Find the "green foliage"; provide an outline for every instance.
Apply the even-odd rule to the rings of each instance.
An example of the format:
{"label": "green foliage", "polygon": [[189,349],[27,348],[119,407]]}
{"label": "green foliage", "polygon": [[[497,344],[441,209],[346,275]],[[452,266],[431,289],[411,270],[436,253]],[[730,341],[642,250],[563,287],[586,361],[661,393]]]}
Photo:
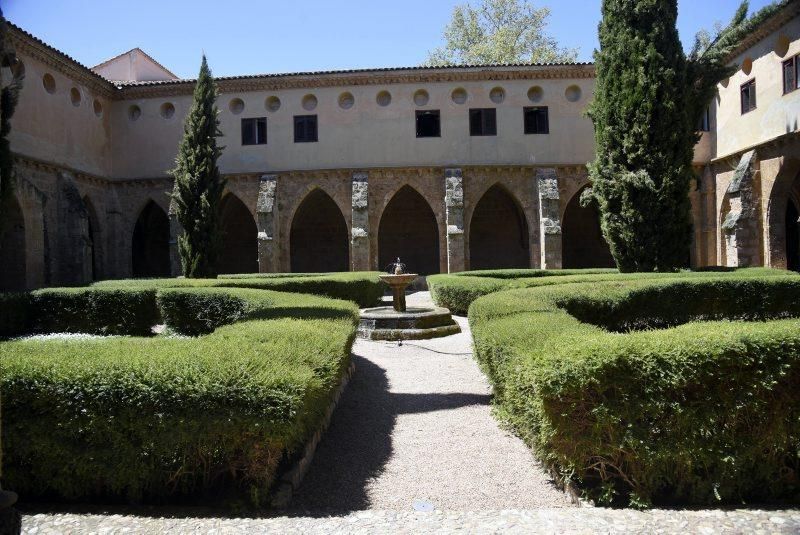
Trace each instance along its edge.
{"label": "green foliage", "polygon": [[590,167],[592,186],[591,198],[598,203],[603,234],[621,271],[672,271],[686,264],[691,236],[689,185],[692,175],[694,125],[685,109],[688,93],[686,60],[676,27],[677,0],[604,0],[602,7],[603,16],[599,29],[600,50],[595,53],[597,76],[595,98],[589,111],[594,124],[597,157]]}
{"label": "green foliage", "polygon": [[[355,304],[318,297],[263,290],[191,287],[171,289],[129,289],[128,295],[157,295],[160,313],[172,331],[216,330],[199,338],[177,338],[169,336],[37,341],[23,340],[0,343],[0,385],[4,398],[4,464],[6,481],[27,498],[116,501],[241,503],[244,499],[263,506],[281,463],[295,454],[317,430],[348,365],[358,317]],[[126,292],[92,288],[48,291],[51,307],[66,303],[75,308],[59,320],[59,328],[71,331],[84,329],[75,294],[85,294],[86,315],[102,294],[114,295]],[[128,325],[134,328],[145,319],[137,318]]]}
{"label": "green foliage", "polygon": [[455,6],[451,20],[444,32],[446,43],[444,47],[435,50],[429,54],[428,64],[442,66],[464,64],[535,63],[575,62],[578,50],[559,48],[557,41],[544,32],[550,12],[547,7],[537,8],[527,0],[482,0],[478,8],[467,4]]}
{"label": "green foliage", "polygon": [[156,291],[151,289],[107,289],[57,288],[34,291],[31,295],[32,312],[30,316],[30,332],[40,333],[63,332],[71,332],[110,335],[128,334],[138,336],[149,336],[152,332],[152,327],[158,323],[160,318],[159,311],[156,305]]}
{"label": "green foliage", "polygon": [[219,207],[226,180],[220,176],[217,161],[223,149],[217,146],[216,137],[223,135],[219,130],[218,110],[215,102],[217,94],[215,84],[204,55],[194,92],[193,103],[184,127],[184,135],[179,147],[175,170],[171,171],[175,181],[171,207],[183,231],[178,238],[178,247],[184,275],[191,278],[214,277],[217,273],[217,261],[220,249]]}
{"label": "green foliage", "polygon": [[800,486],[796,475],[800,469],[800,321],[793,319],[762,320],[799,316],[800,277],[762,277],[745,273],[687,278],[679,275],[654,279],[619,276],[616,281],[557,285],[499,292],[474,301],[469,312],[477,357],[494,386],[498,410],[544,462],[556,468],[563,478],[577,481],[588,496],[606,504],[621,505],[738,503],[780,499],[797,499]]}
{"label": "green foliage", "polygon": [[670,279],[675,277],[688,278],[707,278],[717,276],[725,277],[735,273],[737,277],[790,277],[794,275],[790,272],[765,268],[749,268],[732,271],[720,272],[713,270],[683,271],[677,274],[665,273],[654,273],[620,274],[615,270],[607,269],[543,270],[493,270],[464,272],[456,274],[440,274],[427,277],[432,297],[437,305],[448,308],[455,314],[465,315],[473,301],[480,297],[506,289],[543,286],[571,283],[590,283],[619,280],[647,280]]}
{"label": "green foliage", "polygon": [[20,64],[13,47],[7,38],[8,27],[5,19],[0,9],[0,57],[2,61],[0,68],[10,68],[12,76],[8,84],[3,83],[0,89],[0,236],[2,235],[5,204],[10,198],[14,178],[13,157],[10,146],[9,136],[11,129],[10,120],[14,113],[23,84],[24,75],[18,68]]}
{"label": "green foliage", "polygon": [[380,280],[377,272],[344,272],[328,274],[302,274],[298,277],[294,274],[273,274],[242,276],[225,276],[215,279],[144,279],[101,281],[94,284],[94,288],[162,288],[185,287],[220,287],[265,289],[279,291],[318,295],[338,299],[353,301],[363,308],[375,305],[385,291],[385,285]]}
{"label": "green foliage", "polygon": [[604,0],[602,6],[603,17],[599,29],[600,48],[595,54],[597,77],[595,97],[589,111],[595,127],[596,159],[590,166],[591,192],[581,201],[597,203],[601,216],[601,229],[619,269],[624,272],[645,271],[673,271],[685,265],[688,259],[691,234],[689,187],[693,175],[692,164],[694,146],[699,137],[695,127],[714,96],[717,84],[736,70],[728,66],[729,56],[745,35],[785,5],[785,1],[771,5],[747,20],[747,2],[742,3],[731,23],[713,39],[701,33],[687,59],[676,30],[677,0]]}
{"label": "green foliage", "polygon": [[0,339],[12,337],[25,332],[29,329],[32,308],[31,303],[31,296],[27,293],[0,293]]}

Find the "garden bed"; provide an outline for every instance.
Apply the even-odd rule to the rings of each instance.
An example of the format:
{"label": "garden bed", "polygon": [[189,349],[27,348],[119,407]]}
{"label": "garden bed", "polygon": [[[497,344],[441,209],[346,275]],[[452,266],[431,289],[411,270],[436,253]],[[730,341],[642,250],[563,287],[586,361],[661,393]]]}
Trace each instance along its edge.
{"label": "garden bed", "polygon": [[503,291],[477,299],[468,309],[477,358],[494,385],[498,412],[531,445],[540,459],[557,470],[563,480],[577,483],[587,496],[603,504],[645,506],[652,504],[710,504],[799,499],[800,493],[800,320],[800,276],[765,270],[749,270],[733,273],[649,277],[616,275],[615,280],[567,284]]}
{"label": "garden bed", "polygon": [[[113,502],[266,504],[277,475],[319,429],[348,367],[358,319],[357,304],[313,295],[250,288],[208,287],[209,281],[161,280],[157,281],[108,281],[89,288],[41,290],[27,294],[0,296],[7,308],[0,318],[4,337],[53,332],[89,333],[119,336],[71,339],[25,339],[0,342],[0,386],[3,396],[3,483],[26,498]],[[353,300],[365,299],[371,276],[338,277],[332,288],[354,287]],[[152,326],[164,322],[168,332],[185,336],[153,336]],[[294,284],[285,276],[277,287],[283,289]]]}

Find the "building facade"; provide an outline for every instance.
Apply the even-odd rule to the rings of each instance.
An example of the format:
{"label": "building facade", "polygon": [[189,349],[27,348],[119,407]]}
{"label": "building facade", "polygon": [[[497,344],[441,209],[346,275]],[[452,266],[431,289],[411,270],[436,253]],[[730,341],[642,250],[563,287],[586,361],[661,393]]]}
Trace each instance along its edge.
{"label": "building facade", "polygon": [[[578,64],[381,69],[218,78],[223,153],[218,166],[229,181],[222,206],[224,241],[221,272],[305,272],[381,269],[399,256],[412,270],[425,274],[500,267],[600,267],[613,265],[594,210],[579,206],[580,193],[589,185],[586,164],[594,158],[593,129],[585,111],[594,91],[594,66]],[[11,146],[15,154],[17,179],[0,242],[0,289],[16,289],[85,283],[102,278],[165,276],[180,272],[174,244],[180,230],[169,214],[170,175],[192,97],[193,80],[181,80],[138,48],[89,69],[15,26],[9,33],[21,62],[7,67],[24,71],[25,85],[12,125]],[[800,114],[800,8],[794,3],[760,26],[730,58],[739,70],[722,84],[701,129],[705,130],[695,150],[696,182],[690,191],[695,227],[691,265],[763,265],[800,269],[800,201],[798,121]]]}

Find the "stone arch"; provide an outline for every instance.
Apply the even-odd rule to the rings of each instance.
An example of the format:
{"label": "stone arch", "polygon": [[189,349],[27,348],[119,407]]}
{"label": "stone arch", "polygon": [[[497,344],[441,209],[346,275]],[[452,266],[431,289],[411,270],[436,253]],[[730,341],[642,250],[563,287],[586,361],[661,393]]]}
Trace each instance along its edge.
{"label": "stone arch", "polygon": [[169,219],[165,211],[151,199],[141,211],[134,228],[132,240],[132,272],[134,277],[170,277],[169,241],[170,237],[170,226]]}
{"label": "stone arch", "polygon": [[767,250],[769,266],[773,267],[791,269],[799,259],[790,257],[790,253],[794,253],[796,245],[789,242],[793,236],[788,235],[797,230],[792,227],[789,217],[792,209],[800,212],[800,160],[792,159],[784,162],[776,178],[770,193],[767,208],[767,220],[768,224],[767,239]]}
{"label": "stone arch", "polygon": [[399,257],[409,270],[422,275],[440,273],[440,240],[438,223],[434,212],[429,204],[419,192],[408,184],[398,190],[387,204],[381,215],[378,234],[378,249],[379,269],[383,269]]}
{"label": "stone arch", "polygon": [[218,269],[220,274],[235,273],[258,273],[258,251],[257,236],[258,232],[254,217],[242,201],[234,193],[229,193],[223,197],[220,206],[220,222],[222,238]]}
{"label": "stone arch", "polygon": [[88,225],[88,243],[90,263],[90,272],[91,280],[97,280],[101,278],[103,246],[102,245],[102,231],[95,207],[89,196],[83,196],[83,202],[86,208]]}
{"label": "stone arch", "polygon": [[580,196],[585,187],[573,194],[565,209],[562,220],[562,267],[566,269],[615,267],[616,265],[610,253],[609,247],[602,235],[600,226],[599,213],[595,206],[581,207],[580,202]]}
{"label": "stone arch", "polygon": [[347,223],[341,210],[333,198],[320,188],[313,188],[298,206],[292,217],[289,241],[291,271],[303,273],[349,271],[349,244]]}
{"label": "stone arch", "polygon": [[479,200],[472,213],[469,226],[469,269],[526,268],[530,266],[530,252],[528,223],[521,206],[509,191],[498,183],[490,187]]}
{"label": "stone arch", "polygon": [[25,220],[21,205],[16,197],[12,195],[3,206],[4,217],[0,231],[0,291],[21,291],[27,289],[27,257]]}

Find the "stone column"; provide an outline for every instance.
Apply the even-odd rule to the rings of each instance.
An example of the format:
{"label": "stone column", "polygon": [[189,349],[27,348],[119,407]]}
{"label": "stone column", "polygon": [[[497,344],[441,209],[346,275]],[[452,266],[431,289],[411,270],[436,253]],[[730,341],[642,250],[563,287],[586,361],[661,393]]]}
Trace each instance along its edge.
{"label": "stone column", "polygon": [[545,269],[560,269],[562,265],[562,234],[560,222],[560,207],[558,183],[555,168],[538,168],[536,173],[539,208],[540,268]]}
{"label": "stone column", "polygon": [[446,219],[447,269],[448,273],[464,271],[465,267],[464,221],[463,212],[463,183],[462,170],[457,168],[445,169],[445,197]]}
{"label": "stone column", "polygon": [[722,224],[726,265],[730,267],[746,267],[762,265],[761,255],[759,221],[759,201],[758,194],[760,190],[757,158],[754,149],[743,155],[736,169],[732,180],[727,190],[730,206],[730,210]]}
{"label": "stone column", "polygon": [[351,201],[352,205],[351,232],[351,271],[366,271],[370,269],[369,211],[368,200],[368,173],[362,172],[352,173],[352,186]]}
{"label": "stone column", "polygon": [[278,218],[276,197],[277,191],[277,175],[261,175],[259,182],[259,189],[256,208],[258,239],[258,261],[260,273],[273,273],[279,271],[279,245],[276,238],[278,229]]}

